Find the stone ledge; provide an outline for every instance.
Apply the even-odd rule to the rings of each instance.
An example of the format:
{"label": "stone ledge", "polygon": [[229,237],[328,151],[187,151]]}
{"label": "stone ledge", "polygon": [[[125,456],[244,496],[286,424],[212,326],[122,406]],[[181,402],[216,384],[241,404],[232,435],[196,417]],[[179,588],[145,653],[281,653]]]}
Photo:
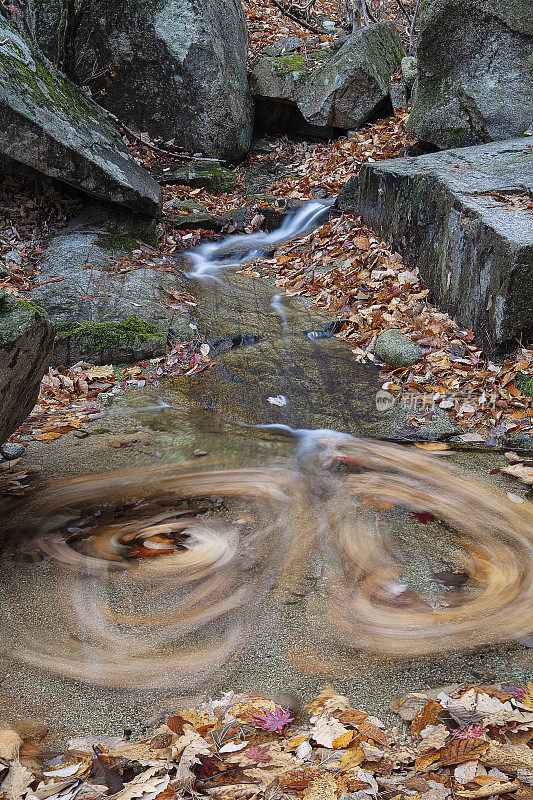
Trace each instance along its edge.
{"label": "stone ledge", "polygon": [[510,350],[520,337],[523,343],[533,342],[533,211],[514,206],[492,194],[533,196],[533,138],[524,138],[363,165],[359,174],[350,179],[339,195],[337,205],[342,210],[360,214],[364,223],[400,252],[411,265],[418,268],[435,304],[455,317],[461,326],[472,328],[490,352]]}

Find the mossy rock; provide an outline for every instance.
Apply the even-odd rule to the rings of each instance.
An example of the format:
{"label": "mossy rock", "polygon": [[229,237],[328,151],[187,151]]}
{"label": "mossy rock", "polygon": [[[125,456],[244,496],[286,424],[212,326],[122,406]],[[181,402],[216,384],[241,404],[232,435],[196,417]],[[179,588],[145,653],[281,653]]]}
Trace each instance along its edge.
{"label": "mossy rock", "polygon": [[83,353],[84,358],[94,363],[125,362],[139,360],[154,355],[154,350],[163,353],[166,345],[167,332],[154,325],[132,317],[117,321],[94,323],[64,323],[58,327],[55,350],[56,358],[60,352],[68,352],[67,360],[72,363],[76,355]]}
{"label": "mossy rock", "polygon": [[9,435],[20,426],[31,411],[37,399],[41,379],[50,361],[54,337],[54,329],[40,310],[30,303],[20,301],[0,290],[0,443],[4,442]]}
{"label": "mossy rock", "polygon": [[118,133],[110,124],[102,109],[85,96],[83,92],[50,64],[27,36],[15,26],[0,15],[0,98],[2,105],[2,124],[0,128],[0,153],[50,177],[58,179],[102,200],[125,205],[154,217],[159,215],[161,200],[161,190],[144,169],[132,157]]}
{"label": "mossy rock", "polygon": [[[388,97],[388,86],[392,73],[399,68],[405,52],[399,36],[392,22],[387,21],[368,26],[351,35],[339,49],[321,48],[307,54],[295,53],[274,57],[262,57],[254,67],[250,82],[252,90],[262,109],[261,118],[270,118],[264,108],[265,104],[289,106],[298,110],[304,122],[318,130],[357,129],[384,107]],[[278,124],[278,115],[272,114],[272,129]]]}
{"label": "mossy rock", "polygon": [[237,186],[237,177],[233,171],[218,164],[211,164],[204,162],[192,161],[182,164],[175,165],[166,170],[153,171],[152,175],[156,181],[162,185],[186,185],[195,188],[204,188],[215,195],[233,191]]}

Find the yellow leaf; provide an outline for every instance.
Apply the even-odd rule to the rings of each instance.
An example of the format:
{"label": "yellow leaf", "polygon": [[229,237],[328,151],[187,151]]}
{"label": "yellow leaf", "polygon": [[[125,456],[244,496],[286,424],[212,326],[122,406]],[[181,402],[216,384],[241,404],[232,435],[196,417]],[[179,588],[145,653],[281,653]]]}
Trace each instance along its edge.
{"label": "yellow leaf", "polygon": [[342,772],[349,770],[358,766],[364,761],[366,757],[363,749],[359,747],[349,749],[342,755],[339,768]]}
{"label": "yellow leaf", "polygon": [[61,435],[60,433],[48,432],[38,434],[33,434],[33,438],[47,443],[52,441],[60,437]]}
{"label": "yellow leaf", "polygon": [[342,748],[346,748],[349,744],[353,737],[354,731],[350,730],[345,733],[341,735],[333,740],[332,745],[334,749]]}
{"label": "yellow leaf", "polygon": [[305,735],[300,735],[293,738],[289,740],[285,743],[285,746],[291,749],[295,749],[307,739],[307,735],[303,734]]}
{"label": "yellow leaf", "polygon": [[109,378],[114,377],[114,372],[113,365],[105,365],[101,366],[94,366],[89,369],[84,373],[89,380],[100,378]]}
{"label": "yellow leaf", "polygon": [[430,451],[447,451],[449,450],[448,446],[444,443],[440,442],[425,442],[421,443],[415,443],[415,447],[425,450]]}
{"label": "yellow leaf", "polygon": [[418,771],[422,771],[426,770],[429,766],[440,759],[440,751],[436,752],[426,753],[418,757],[415,761],[415,769]]}

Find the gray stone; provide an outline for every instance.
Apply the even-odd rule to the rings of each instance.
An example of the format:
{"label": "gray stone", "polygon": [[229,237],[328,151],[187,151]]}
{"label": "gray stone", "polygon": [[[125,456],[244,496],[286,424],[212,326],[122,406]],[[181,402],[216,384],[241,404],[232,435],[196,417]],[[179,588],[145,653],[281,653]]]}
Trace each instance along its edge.
{"label": "gray stone", "polygon": [[97,198],[124,205],[152,216],[159,214],[161,194],[160,189],[143,168],[137,164],[123,143],[117,132],[108,122],[105,113],[51,65],[36,48],[33,43],[0,15],[0,114],[2,121],[0,128],[0,153],[50,177],[59,179]]}
{"label": "gray stone", "polygon": [[261,51],[261,55],[278,57],[287,53],[291,53],[301,48],[305,45],[305,41],[295,36],[290,37],[286,37],[277,41],[266,47]]}
{"label": "gray stone", "polygon": [[422,18],[418,50],[418,77],[413,88],[412,109],[407,129],[410,135],[443,148],[468,145],[523,136],[533,121],[533,17],[531,0],[433,0]]}
{"label": "gray stone", "polygon": [[147,219],[103,206],[93,206],[86,209],[61,232],[52,237],[44,252],[41,266],[40,283],[31,293],[32,301],[44,308],[58,329],[53,358],[54,364],[69,364],[84,360],[94,363],[131,362],[164,354],[168,337],[191,339],[188,316],[171,309],[164,302],[167,296],[163,290],[174,291],[178,289],[173,272],[167,272],[164,268],[150,265],[118,274],[108,269],[138,246],[138,241],[150,237],[151,231]]}
{"label": "gray stone", "polygon": [[0,452],[3,457],[7,460],[11,460],[19,458],[23,455],[25,451],[25,447],[22,443],[12,442],[5,442],[0,448]]}
{"label": "gray stone", "polygon": [[372,117],[388,98],[388,83],[392,74],[399,66],[404,53],[403,46],[393,24],[387,20],[361,29],[350,36],[342,47],[335,52],[327,48],[316,50],[308,54],[298,54],[276,57],[263,57],[254,67],[251,83],[253,95],[263,102],[287,104],[297,108],[306,122],[318,128],[357,129]]}
{"label": "gray stone", "polygon": [[207,189],[211,193],[218,194],[234,190],[237,186],[237,178],[233,171],[215,163],[211,164],[192,160],[176,166],[151,172],[152,176],[160,185],[185,185]]}
{"label": "gray stone", "polygon": [[43,314],[27,303],[20,302],[0,290],[0,442],[4,442],[24,421],[34,406],[38,396],[41,379],[49,363],[54,337],[54,330]]}
{"label": "gray stone", "polygon": [[[162,136],[189,150],[225,160],[237,161],[247,152],[252,132],[252,111],[246,67],[247,45],[246,27],[240,0],[86,0],[76,43],[78,57],[74,66],[76,82],[87,83],[100,103],[137,130],[149,132],[153,136]],[[56,59],[59,0],[35,3],[35,28],[38,41],[52,60]]]}
{"label": "gray stone", "polygon": [[411,89],[417,77],[418,73],[417,59],[412,56],[405,56],[401,61],[402,76],[408,88]]}
{"label": "gray stone", "polygon": [[424,348],[417,345],[408,337],[404,335],[398,330],[391,329],[385,331],[378,336],[374,348],[374,353],[382,362],[390,366],[397,367],[406,367],[414,364],[421,360],[425,352]]}
{"label": "gray stone", "polygon": [[401,81],[389,84],[389,92],[392,105],[395,112],[404,111],[407,109],[408,95],[407,87],[405,81],[401,80]]}
{"label": "gray stone", "polygon": [[533,217],[532,211],[494,197],[492,193],[523,195],[528,201],[533,191],[533,141],[527,137],[515,140],[363,165],[358,177],[350,179],[339,195],[338,207],[361,215],[364,222],[401,253],[412,266],[419,268],[422,278],[430,289],[432,302],[455,317],[462,326],[473,329],[489,350],[513,348],[518,338],[525,343],[533,341]]}

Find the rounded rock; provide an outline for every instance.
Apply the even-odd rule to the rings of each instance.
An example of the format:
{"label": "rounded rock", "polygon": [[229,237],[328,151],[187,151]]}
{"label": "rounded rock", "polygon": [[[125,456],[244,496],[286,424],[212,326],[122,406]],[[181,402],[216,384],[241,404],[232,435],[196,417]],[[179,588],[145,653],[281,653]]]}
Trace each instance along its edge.
{"label": "rounded rock", "polygon": [[10,460],[15,459],[20,457],[24,454],[25,448],[23,444],[14,442],[7,442],[0,447],[0,452],[5,459]]}

